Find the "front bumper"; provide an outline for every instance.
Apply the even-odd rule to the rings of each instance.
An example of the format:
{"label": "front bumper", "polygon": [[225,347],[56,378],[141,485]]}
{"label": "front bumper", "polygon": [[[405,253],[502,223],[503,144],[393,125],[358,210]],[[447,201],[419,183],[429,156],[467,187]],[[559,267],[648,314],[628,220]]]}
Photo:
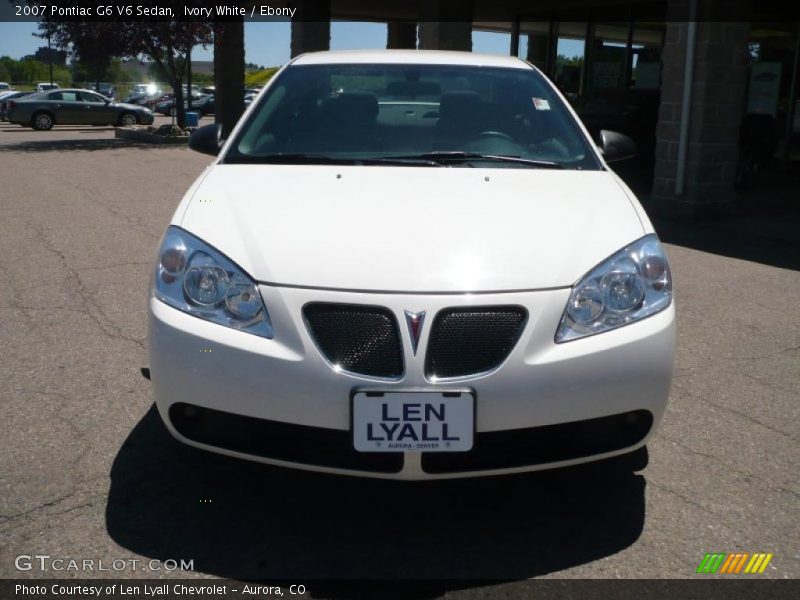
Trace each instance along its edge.
{"label": "front bumper", "polygon": [[[625,453],[644,445],[663,415],[672,376],[675,338],[675,306],[634,324],[602,334],[562,344],[554,344],[554,335],[570,289],[496,294],[430,295],[363,293],[260,286],[273,323],[275,338],[269,340],[208,322],[171,308],[152,297],[149,302],[149,341],[151,378],[156,405],[170,432],[181,441],[200,448],[274,464],[335,473],[406,479],[442,478],[509,473],[568,465]],[[354,390],[395,391],[468,389],[476,395],[476,445],[469,453],[391,454],[356,453],[350,438],[350,398]],[[430,321],[443,307],[521,305],[529,311],[527,324],[511,354],[497,370],[476,377],[437,382],[426,381],[423,368],[430,326],[424,326],[415,357],[403,317],[404,311],[427,311]],[[400,326],[406,369],[402,380],[383,381],[334,370],[317,349],[300,312],[309,301],[381,305],[393,311]]]}

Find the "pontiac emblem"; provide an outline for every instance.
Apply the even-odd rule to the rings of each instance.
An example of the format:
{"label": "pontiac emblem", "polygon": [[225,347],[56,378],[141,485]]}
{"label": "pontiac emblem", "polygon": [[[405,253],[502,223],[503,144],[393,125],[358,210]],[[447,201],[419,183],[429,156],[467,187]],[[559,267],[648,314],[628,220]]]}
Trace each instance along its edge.
{"label": "pontiac emblem", "polygon": [[416,356],[419,341],[426,313],[425,311],[415,312],[417,313],[405,310],[405,317],[409,333],[414,356]]}

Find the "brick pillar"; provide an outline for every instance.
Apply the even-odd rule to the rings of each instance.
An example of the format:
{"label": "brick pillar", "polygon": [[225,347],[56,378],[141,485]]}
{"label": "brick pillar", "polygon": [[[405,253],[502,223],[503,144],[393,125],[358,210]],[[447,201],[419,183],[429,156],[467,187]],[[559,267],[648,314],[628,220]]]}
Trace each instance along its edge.
{"label": "brick pillar", "polygon": [[295,3],[296,11],[291,24],[291,58],[304,53],[328,50],[330,46],[330,0],[301,0]]}
{"label": "brick pillar", "polygon": [[656,160],[653,193],[654,207],[658,213],[682,216],[701,216],[723,212],[735,199],[734,182],[738,151],[738,130],[744,112],[747,74],[747,44],[750,28],[749,22],[722,22],[702,21],[697,23],[697,29],[685,175],[684,194],[675,193],[677,175],[688,22],[668,22],[663,57],[661,100],[657,130]]}
{"label": "brick pillar", "polygon": [[217,92],[215,98],[215,123],[222,123],[222,137],[227,138],[244,110],[243,96],[245,77],[244,21],[240,18],[222,21],[215,23],[214,44],[214,81]]}
{"label": "brick pillar", "polygon": [[416,49],[417,43],[417,27],[416,23],[402,22],[389,22],[387,28],[387,49]]}
{"label": "brick pillar", "polygon": [[543,70],[546,68],[549,40],[548,36],[541,34],[528,34],[528,45],[527,49],[526,60]]}
{"label": "brick pillar", "polygon": [[472,51],[472,31],[473,9],[472,2],[468,0],[427,0],[420,5],[419,42],[420,49],[428,49]]}

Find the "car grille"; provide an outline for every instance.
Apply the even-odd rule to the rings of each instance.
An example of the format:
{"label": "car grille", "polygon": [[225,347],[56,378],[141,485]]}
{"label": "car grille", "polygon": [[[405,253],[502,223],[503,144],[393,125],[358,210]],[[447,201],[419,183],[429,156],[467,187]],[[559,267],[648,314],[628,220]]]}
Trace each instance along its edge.
{"label": "car grille", "polygon": [[437,314],[432,327],[426,356],[425,367],[426,377],[439,379],[468,376],[488,371],[500,365],[510,353],[522,332],[527,316],[527,310],[518,306],[490,306],[488,307],[466,307],[444,309]]}
{"label": "car grille", "polygon": [[586,420],[531,428],[477,433],[472,451],[460,453],[455,452],[423,453],[421,460],[422,468],[426,473],[437,474],[478,471],[530,466],[582,458],[628,448],[640,442],[649,432],[653,423],[653,415],[644,409]]}
{"label": "car grille", "polygon": [[404,365],[398,324],[393,313],[384,307],[365,305],[325,303],[311,303],[304,306],[303,313],[312,336],[323,354],[329,362],[348,372],[382,378],[397,378],[403,375]]}

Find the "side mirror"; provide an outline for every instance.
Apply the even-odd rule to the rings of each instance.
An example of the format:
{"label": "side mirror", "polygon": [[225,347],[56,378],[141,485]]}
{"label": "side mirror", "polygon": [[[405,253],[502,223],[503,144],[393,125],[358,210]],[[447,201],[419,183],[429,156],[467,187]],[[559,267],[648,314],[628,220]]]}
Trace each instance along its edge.
{"label": "side mirror", "polygon": [[189,146],[191,149],[201,153],[217,156],[222,146],[221,133],[222,128],[221,124],[214,123],[197,128],[191,134],[189,140]]}
{"label": "side mirror", "polygon": [[617,162],[633,158],[637,153],[636,143],[628,136],[617,132],[605,130],[600,130],[600,144],[598,145],[607,163]]}

